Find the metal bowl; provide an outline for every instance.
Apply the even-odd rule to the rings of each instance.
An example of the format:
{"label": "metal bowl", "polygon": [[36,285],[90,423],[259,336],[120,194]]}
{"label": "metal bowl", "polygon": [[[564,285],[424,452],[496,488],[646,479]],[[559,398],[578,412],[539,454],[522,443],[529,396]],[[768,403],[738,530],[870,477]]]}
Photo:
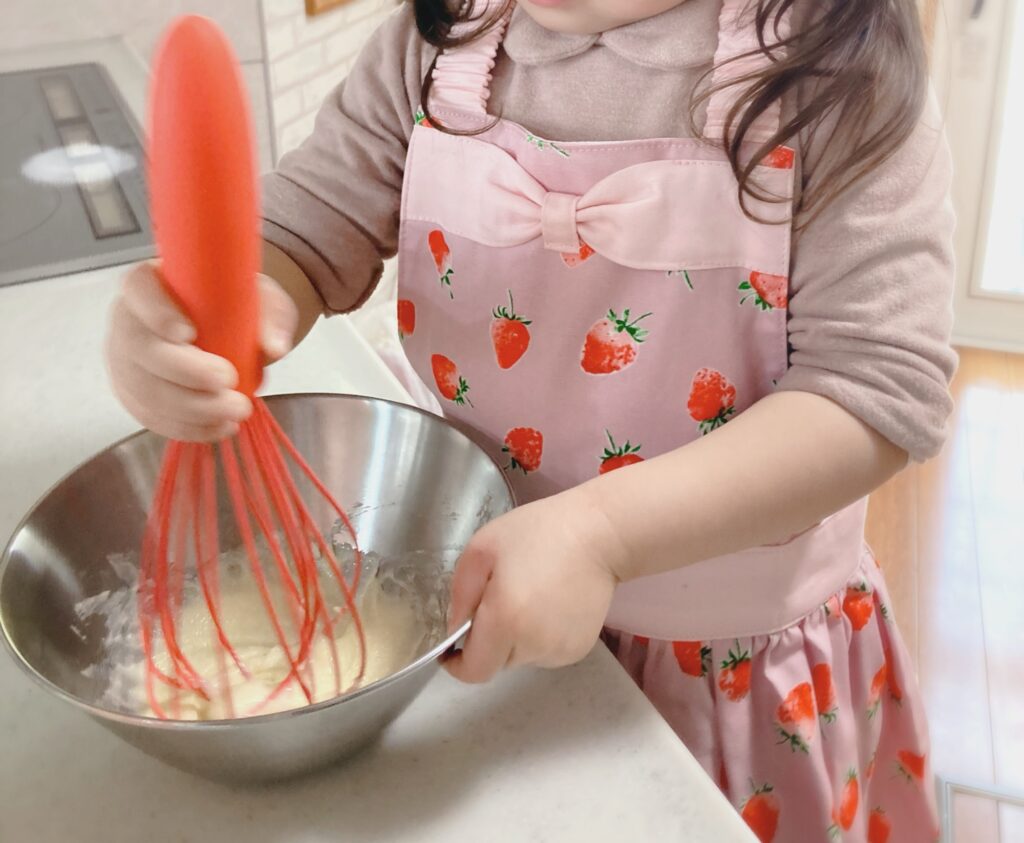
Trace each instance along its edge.
{"label": "metal bowl", "polygon": [[[271,781],[310,772],[350,755],[373,740],[413,700],[466,630],[459,630],[400,671],[356,691],[319,704],[280,713],[222,721],[165,721],[103,707],[107,679],[94,668],[106,659],[106,622],[83,623],[75,608],[84,599],[124,587],[124,578],[107,561],[114,553],[136,558],[165,440],[145,431],[113,445],[76,469],[44,496],[17,528],[0,561],[0,631],[16,662],[47,691],[83,710],[129,743],[179,768],[218,780]],[[351,507],[361,546],[385,558],[418,550],[445,553],[447,569],[477,529],[513,506],[513,496],[503,472],[477,445],[440,418],[409,407],[380,400],[338,395],[292,395],[267,398],[268,406],[303,455],[343,506]],[[233,520],[222,494],[221,545],[231,547]],[[326,506],[311,510],[326,532],[334,519]]]}

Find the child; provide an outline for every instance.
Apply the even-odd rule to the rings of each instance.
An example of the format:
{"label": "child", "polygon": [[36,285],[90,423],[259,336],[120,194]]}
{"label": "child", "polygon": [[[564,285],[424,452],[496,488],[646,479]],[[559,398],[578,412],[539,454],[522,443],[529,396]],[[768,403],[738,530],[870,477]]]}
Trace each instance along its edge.
{"label": "child", "polygon": [[[930,841],[936,838],[924,717],[911,663],[892,618],[882,574],[862,540],[866,495],[907,464],[937,453],[949,413],[951,261],[950,169],[934,104],[928,102],[924,50],[912,0],[479,0],[465,8],[439,0],[408,3],[375,35],[347,80],[326,100],[313,135],[265,183],[264,344],[269,360],[283,355],[321,313],[351,312],[374,290],[385,257],[400,255],[399,324],[408,361],[402,373],[411,389],[467,432],[504,466],[523,506],[480,531],[459,561],[452,620],[476,619],[464,651],[449,668],[465,681],[484,681],[506,666],[572,664],[602,638],[763,841]],[[131,273],[113,317],[108,356],[117,394],[143,424],[180,439],[215,439],[232,432],[249,411],[229,365],[188,345],[192,331],[146,266]]]}

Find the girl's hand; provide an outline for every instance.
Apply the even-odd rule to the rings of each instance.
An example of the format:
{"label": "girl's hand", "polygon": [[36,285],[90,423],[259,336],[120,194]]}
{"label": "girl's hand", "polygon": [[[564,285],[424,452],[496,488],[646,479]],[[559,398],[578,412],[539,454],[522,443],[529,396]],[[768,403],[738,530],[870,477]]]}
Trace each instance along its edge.
{"label": "girl's hand", "polygon": [[485,682],[504,667],[526,665],[558,667],[576,663],[589,653],[599,637],[617,582],[614,572],[622,546],[601,514],[575,489],[557,496],[524,506],[488,524],[474,536],[459,561],[452,588],[451,629],[455,629],[471,616],[474,621],[462,652],[445,663],[451,674],[465,682]]}
{"label": "girl's hand", "polygon": [[[153,264],[141,264],[130,271],[124,279],[122,292],[113,308],[105,351],[114,392],[128,411],[143,425],[161,435],[183,441],[214,441],[233,434],[253,410],[249,398],[234,390],[239,377],[230,362],[191,345],[196,331],[163,288]],[[272,279],[261,274],[259,281],[261,294],[262,346],[270,362],[290,351],[298,318],[296,307],[290,296]]]}

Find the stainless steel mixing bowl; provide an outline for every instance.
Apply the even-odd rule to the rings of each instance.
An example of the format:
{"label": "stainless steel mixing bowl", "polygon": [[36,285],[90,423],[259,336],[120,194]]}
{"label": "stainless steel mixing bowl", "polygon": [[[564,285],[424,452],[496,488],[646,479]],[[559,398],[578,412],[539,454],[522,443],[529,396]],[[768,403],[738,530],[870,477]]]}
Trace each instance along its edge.
{"label": "stainless steel mixing bowl", "polygon": [[[83,599],[125,586],[123,578],[107,561],[112,554],[128,554],[136,560],[164,442],[151,433],[140,433],[107,449],[72,472],[40,500],[16,530],[0,562],[0,631],[16,661],[46,690],[80,708],[134,746],[177,767],[218,780],[271,781],[309,772],[345,757],[372,741],[415,697],[438,668],[439,661],[466,630],[460,630],[397,673],[348,695],[294,711],[227,721],[163,721],[101,707],[107,679],[92,666],[104,664],[106,623],[101,617],[82,622],[74,607]],[[351,508],[362,547],[387,557],[419,550],[443,552],[451,560],[480,526],[513,507],[513,495],[501,470],[481,449],[443,420],[412,408],[379,400],[337,395],[295,395],[267,398],[271,412],[342,505]],[[222,494],[221,545],[231,548],[236,529]],[[311,510],[327,532],[334,520],[326,505]]]}

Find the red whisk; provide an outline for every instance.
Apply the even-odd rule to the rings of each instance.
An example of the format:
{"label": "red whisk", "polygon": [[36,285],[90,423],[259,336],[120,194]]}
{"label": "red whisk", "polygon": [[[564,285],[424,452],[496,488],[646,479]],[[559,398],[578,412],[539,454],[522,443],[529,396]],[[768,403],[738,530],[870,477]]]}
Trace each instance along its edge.
{"label": "red whisk", "polygon": [[[149,172],[152,214],[162,262],[160,273],[165,286],[197,328],[197,346],[228,359],[239,371],[239,390],[253,399],[254,411],[235,436],[214,445],[171,441],[166,448],[142,546],[138,602],[147,700],[156,717],[177,716],[178,695],[186,691],[209,701],[216,694],[230,717],[257,713],[289,687],[297,684],[307,702],[314,702],[315,681],[310,660],[319,635],[329,644],[334,695],[344,691],[335,637],[340,622],[353,623],[358,640],[359,662],[353,685],[362,679],[366,661],[365,639],[355,600],[362,560],[352,523],[255,394],[262,378],[256,274],[259,266],[258,206],[255,157],[249,116],[237,62],[228,41],[209,19],[188,15],[173,23],[158,52],[151,91],[149,122]],[[218,532],[218,475],[222,478],[242,547],[274,640],[286,659],[286,673],[255,711],[236,712],[226,677],[230,664],[247,680],[253,675],[231,640],[221,604],[224,568]],[[215,676],[203,675],[182,644],[181,615],[188,592],[198,595],[208,612],[218,668]],[[355,549],[355,566],[350,581],[303,500],[300,482],[324,497],[348,534]],[[324,589],[330,581],[343,606],[331,606]],[[159,687],[170,688],[171,712],[160,702]]]}

